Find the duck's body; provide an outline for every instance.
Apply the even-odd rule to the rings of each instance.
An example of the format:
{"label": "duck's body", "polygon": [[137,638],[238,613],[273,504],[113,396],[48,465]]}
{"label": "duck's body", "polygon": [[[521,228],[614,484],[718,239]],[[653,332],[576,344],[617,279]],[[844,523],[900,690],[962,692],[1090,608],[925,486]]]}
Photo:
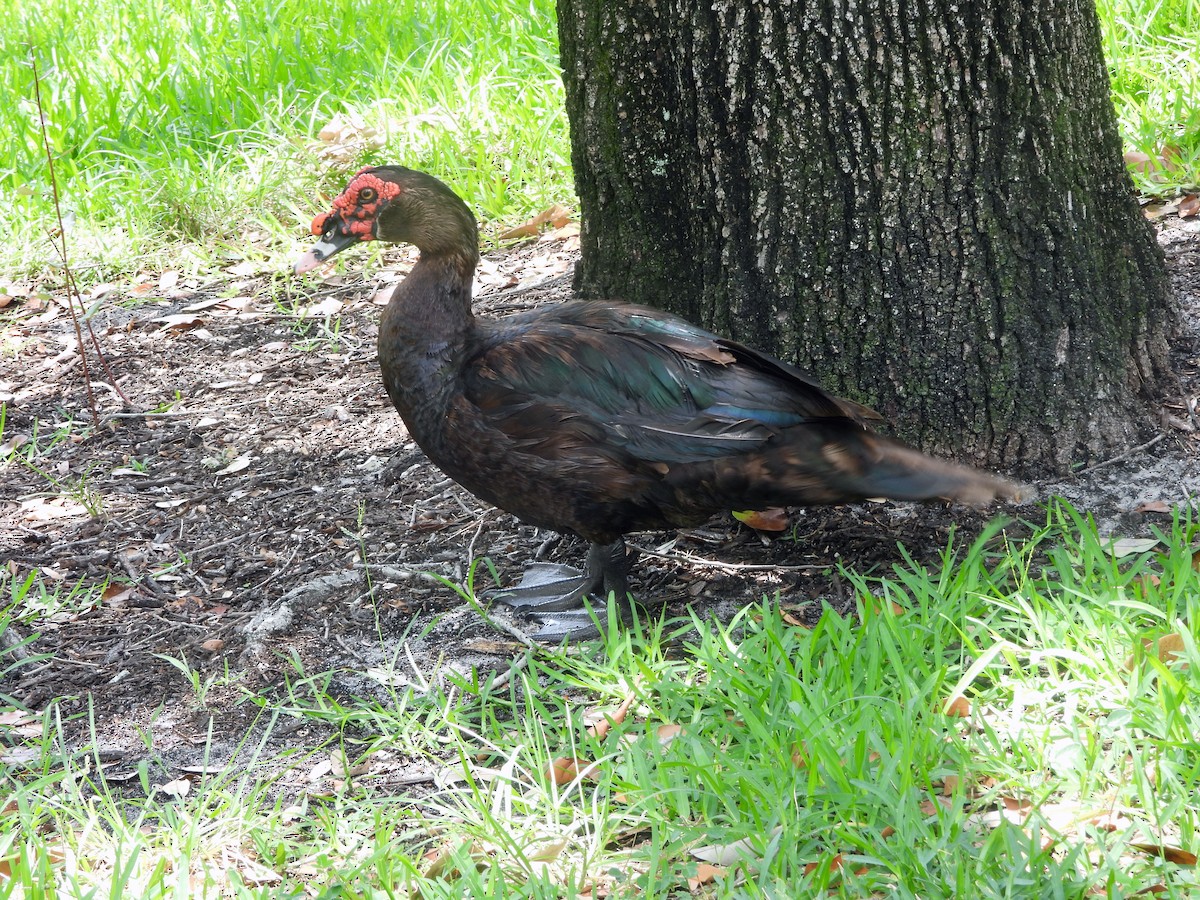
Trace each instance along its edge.
{"label": "duck's body", "polygon": [[432,177],[396,166],[361,171],[313,228],[324,239],[296,265],[301,272],[360,240],[410,241],[422,251],[416,267],[395,289],[381,320],[379,357],[386,389],[415,441],[439,468],[477,496],[537,526],[578,534],[594,544],[586,576],[575,577],[563,569],[541,570],[512,593],[516,603],[545,610],[580,604],[586,593],[601,586],[624,595],[626,565],[622,535],[635,531],[700,523],[718,511],[826,503],[880,496],[902,499],[953,498],[978,503],[1015,492],[1005,480],[922,454],[867,428],[873,412],[829,394],[802,371],[658,310],[621,303],[579,301],[550,306],[498,320],[476,320],[471,311],[471,285],[478,254],[474,219],[459,198]]}

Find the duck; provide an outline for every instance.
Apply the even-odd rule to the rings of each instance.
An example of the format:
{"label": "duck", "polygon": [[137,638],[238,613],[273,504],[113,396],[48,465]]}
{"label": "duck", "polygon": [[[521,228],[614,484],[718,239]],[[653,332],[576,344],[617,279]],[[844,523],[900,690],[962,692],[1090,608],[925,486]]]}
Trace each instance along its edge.
{"label": "duck", "polygon": [[423,171],[383,164],[359,170],[310,228],[318,240],[293,266],[297,275],[313,270],[350,248],[374,241],[414,244],[420,254],[409,274],[393,288],[379,321],[378,356],[384,388],[411,436],[432,463],[476,497],[534,526],[580,537],[591,545],[583,568],[534,562],[516,585],[494,596],[542,625],[533,638],[552,641],[596,636],[596,623],[588,605],[614,598],[628,616],[631,557],[624,538],[630,533],[698,526],[722,512],[852,502],[876,497],[907,501],[948,500],[975,505],[1020,497],[1020,486],[1001,476],[930,456],[877,431],[880,416],[859,403],[832,395],[802,369],[736,341],[726,339],[660,309],[613,300],[568,300],[500,318],[476,317],[472,308],[473,277],[480,258],[477,220],[465,202],[446,184]]}

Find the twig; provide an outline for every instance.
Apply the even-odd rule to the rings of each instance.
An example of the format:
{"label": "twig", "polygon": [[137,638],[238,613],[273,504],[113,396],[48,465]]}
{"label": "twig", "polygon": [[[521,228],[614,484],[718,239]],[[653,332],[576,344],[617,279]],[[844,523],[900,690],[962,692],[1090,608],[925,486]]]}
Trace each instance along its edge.
{"label": "twig", "polygon": [[[99,421],[94,393],[92,389],[80,319],[73,302],[78,299],[80,312],[85,312],[83,300],[68,260],[66,230],[61,211],[60,198],[40,88],[40,72],[32,45],[30,50],[35,92],[35,100],[39,115],[39,125],[47,161],[49,177],[58,227],[57,240],[52,234],[51,243],[62,262],[67,293],[67,304],[77,340],[87,396],[93,422]],[[92,345],[114,391],[124,403],[129,404],[130,400],[120,388],[101,348],[89,317],[85,322]]]}
{"label": "twig", "polygon": [[489,683],[487,689],[488,692],[492,691],[505,685],[510,681],[515,673],[527,667],[533,656],[536,648],[527,648],[520,658],[514,661],[505,672],[497,674]]}
{"label": "twig", "polygon": [[[93,423],[99,420],[95,398],[91,385],[91,379],[80,321],[73,302],[73,294],[75,290],[74,280],[69,267],[66,250],[66,231],[61,212],[58,188],[46,123],[46,117],[42,102],[40,88],[40,72],[35,54],[31,45],[30,49],[36,102],[39,115],[39,124],[48,166],[49,177],[58,225],[58,240],[51,236],[51,242],[64,264],[64,276],[68,293],[67,304],[73,325],[84,375],[84,381]],[[79,304],[82,310],[82,298]]]}
{"label": "twig", "polygon": [[1161,433],[1145,443],[1129,449],[1111,458],[1092,465],[1073,473],[1075,477],[1106,467],[1150,449],[1162,441],[1166,435]]}
{"label": "twig", "polygon": [[[500,289],[479,294],[476,299],[481,301],[494,299],[506,299],[537,290],[554,286],[571,278],[574,274],[573,270],[540,280],[531,284],[507,289]],[[506,309],[502,305],[499,309]]]}
{"label": "twig", "polygon": [[779,565],[753,564],[727,563],[695,556],[682,551],[676,551],[669,553],[657,551],[631,544],[629,546],[640,553],[659,558],[671,560],[680,560],[696,564],[718,568],[730,571],[823,571],[831,567],[827,564],[793,565],[789,566]]}

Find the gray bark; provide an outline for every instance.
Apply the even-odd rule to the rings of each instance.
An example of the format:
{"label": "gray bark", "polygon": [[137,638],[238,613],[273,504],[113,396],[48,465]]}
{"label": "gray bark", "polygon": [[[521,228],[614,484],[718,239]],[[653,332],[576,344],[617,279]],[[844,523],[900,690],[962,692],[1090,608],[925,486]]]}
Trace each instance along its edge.
{"label": "gray bark", "polygon": [[860,0],[766,0],[658,0],[622,5],[593,0],[559,0],[560,34],[576,177],[583,215],[580,293],[654,304],[806,367],[832,390],[875,407],[917,446],[1032,475],[1115,454],[1143,438],[1157,419],[1153,402],[1171,381],[1166,342],[1174,323],[1160,251],[1137,205],[1122,159],[1093,0]]}

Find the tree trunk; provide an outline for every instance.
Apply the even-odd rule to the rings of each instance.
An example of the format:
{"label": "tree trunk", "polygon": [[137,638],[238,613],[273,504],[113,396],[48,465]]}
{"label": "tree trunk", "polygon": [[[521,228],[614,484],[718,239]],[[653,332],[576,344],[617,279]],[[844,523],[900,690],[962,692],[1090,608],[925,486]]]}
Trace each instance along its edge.
{"label": "tree trunk", "polygon": [[559,27],[576,179],[583,215],[580,293],[653,304],[802,365],[832,390],[873,406],[894,423],[898,435],[929,451],[949,452],[1029,476],[1112,455],[1142,438],[1157,419],[1153,403],[1170,381],[1166,339],[1174,325],[1161,254],[1135,200],[1123,163],[1093,0],[967,0],[960,2],[877,0],[652,0],[622,5],[595,0],[559,0]]}

